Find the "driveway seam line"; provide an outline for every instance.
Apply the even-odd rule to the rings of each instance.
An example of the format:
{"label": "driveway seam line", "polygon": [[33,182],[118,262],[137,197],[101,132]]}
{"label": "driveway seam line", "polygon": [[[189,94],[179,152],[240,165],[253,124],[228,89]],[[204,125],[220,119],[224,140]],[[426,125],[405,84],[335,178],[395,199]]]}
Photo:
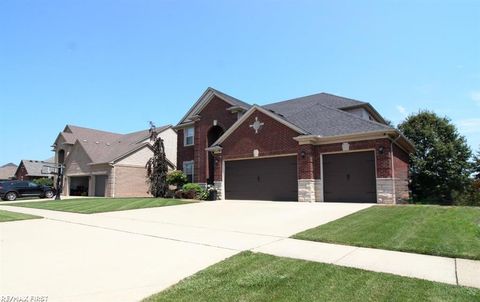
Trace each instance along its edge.
{"label": "driveway seam line", "polygon": [[456,284],[459,285],[460,285],[459,282],[458,277],[457,262],[457,258],[454,258],[455,274]]}
{"label": "driveway seam line", "polygon": [[352,251],[348,252],[347,253],[331,263],[336,264],[345,258],[350,255],[354,252],[360,249],[359,247],[355,247]]}
{"label": "driveway seam line", "polygon": [[279,239],[266,243],[264,243],[250,249],[248,250],[253,252],[253,250],[261,248],[268,245],[273,244],[280,241],[287,239],[288,238],[279,238]]}
{"label": "driveway seam line", "polygon": [[290,237],[276,235],[272,235],[260,233],[245,232],[236,230],[227,229],[223,229],[212,227],[200,226],[184,224],[175,223],[163,221],[147,220],[138,219],[130,218],[123,218],[111,216],[107,217],[118,219],[137,221],[143,222],[154,223],[164,224],[183,227],[196,228],[208,230],[223,231],[248,235],[252,235],[268,237],[273,237],[282,239],[286,239]]}
{"label": "driveway seam line", "polygon": [[244,251],[237,249],[231,248],[196,242],[177,239],[153,235],[134,232],[107,227],[91,225],[89,224],[64,220],[51,218],[46,218],[44,219],[55,221],[73,224],[89,227],[97,228],[112,231],[120,232],[134,235],[154,238],[167,240],[179,242],[204,246],[211,247],[228,250],[233,251]]}

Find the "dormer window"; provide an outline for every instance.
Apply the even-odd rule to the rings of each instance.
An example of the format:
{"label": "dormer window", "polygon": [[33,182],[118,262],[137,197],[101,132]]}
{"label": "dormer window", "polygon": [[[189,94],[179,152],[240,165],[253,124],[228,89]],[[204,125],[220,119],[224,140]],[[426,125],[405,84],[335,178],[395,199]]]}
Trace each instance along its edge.
{"label": "dormer window", "polygon": [[184,146],[192,146],[194,143],[194,127],[189,127],[184,129]]}

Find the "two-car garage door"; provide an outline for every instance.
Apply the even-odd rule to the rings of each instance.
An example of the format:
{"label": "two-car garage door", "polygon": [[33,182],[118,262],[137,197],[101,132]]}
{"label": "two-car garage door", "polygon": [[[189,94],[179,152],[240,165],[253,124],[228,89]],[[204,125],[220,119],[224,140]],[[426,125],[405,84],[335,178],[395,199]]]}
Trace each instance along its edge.
{"label": "two-car garage door", "polygon": [[[297,156],[280,157],[229,161],[225,161],[225,199],[254,200],[291,201],[298,200]],[[323,171],[323,184],[324,202],[361,202],[376,203],[376,188],[375,155],[373,151],[366,152],[355,152],[332,154],[324,154],[322,163]]]}
{"label": "two-car garage door", "polygon": [[297,156],[286,156],[284,157],[279,157],[256,159],[228,161],[225,162],[225,195],[226,199],[261,200],[284,201],[296,201],[298,197],[297,164]]}

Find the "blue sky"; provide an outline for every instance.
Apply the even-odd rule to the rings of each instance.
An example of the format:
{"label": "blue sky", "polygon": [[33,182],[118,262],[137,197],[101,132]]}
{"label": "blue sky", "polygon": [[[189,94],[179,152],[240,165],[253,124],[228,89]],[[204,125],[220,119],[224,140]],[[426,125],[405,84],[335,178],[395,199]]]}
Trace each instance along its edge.
{"label": "blue sky", "polygon": [[370,102],[387,118],[397,123],[410,113],[428,109],[451,118],[475,151],[480,147],[480,1],[272,1],[223,1],[67,0],[0,0],[0,164],[27,159],[45,159],[52,155],[50,147],[65,123],[123,133],[147,128],[150,119],[158,125],[177,122],[209,85],[250,103],[262,104],[320,92],[327,92]]}

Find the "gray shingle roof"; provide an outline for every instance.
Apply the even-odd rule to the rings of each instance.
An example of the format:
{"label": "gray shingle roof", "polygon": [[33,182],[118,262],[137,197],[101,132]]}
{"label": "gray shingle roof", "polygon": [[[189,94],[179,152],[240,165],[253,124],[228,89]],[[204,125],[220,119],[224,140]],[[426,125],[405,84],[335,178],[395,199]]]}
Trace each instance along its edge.
{"label": "gray shingle roof", "polygon": [[22,159],[21,164],[23,164],[27,172],[28,177],[29,176],[42,177],[50,177],[54,175],[52,174],[43,174],[42,172],[42,168],[47,165],[47,166],[51,166],[52,162],[50,161],[29,160],[23,160]]}
{"label": "gray shingle roof", "polygon": [[250,108],[252,105],[233,97],[227,94],[215,89],[211,87],[207,88],[210,89],[225,99],[226,99],[237,106],[243,107],[246,109]]}
{"label": "gray shingle roof", "polygon": [[374,121],[368,120],[342,110],[340,109],[361,105],[367,105],[368,103],[324,93],[312,95],[265,105],[262,107],[280,116],[280,117],[313,135],[329,136],[351,134],[393,129],[385,125]]}
{"label": "gray shingle roof", "polygon": [[[70,125],[67,125],[66,130],[71,132],[61,132],[79,142],[94,164],[101,163],[107,163],[115,160],[122,156],[127,154],[143,146],[141,142],[149,138],[149,129],[126,134],[121,134],[92,129]],[[156,128],[158,133],[161,133],[171,127],[171,125],[167,125]]]}
{"label": "gray shingle roof", "polygon": [[10,163],[5,165],[4,164],[1,168],[0,166],[0,180],[7,180],[13,177],[14,177],[15,173],[17,169],[17,165],[13,164],[14,163]]}
{"label": "gray shingle roof", "polygon": [[365,104],[367,103],[360,101],[343,97],[338,96],[326,93],[319,93],[311,95],[297,98],[264,105],[262,107],[275,111],[280,108],[283,111],[295,110],[295,108],[301,104],[303,106],[308,106],[317,104],[321,104],[325,106],[338,109],[343,108]]}

